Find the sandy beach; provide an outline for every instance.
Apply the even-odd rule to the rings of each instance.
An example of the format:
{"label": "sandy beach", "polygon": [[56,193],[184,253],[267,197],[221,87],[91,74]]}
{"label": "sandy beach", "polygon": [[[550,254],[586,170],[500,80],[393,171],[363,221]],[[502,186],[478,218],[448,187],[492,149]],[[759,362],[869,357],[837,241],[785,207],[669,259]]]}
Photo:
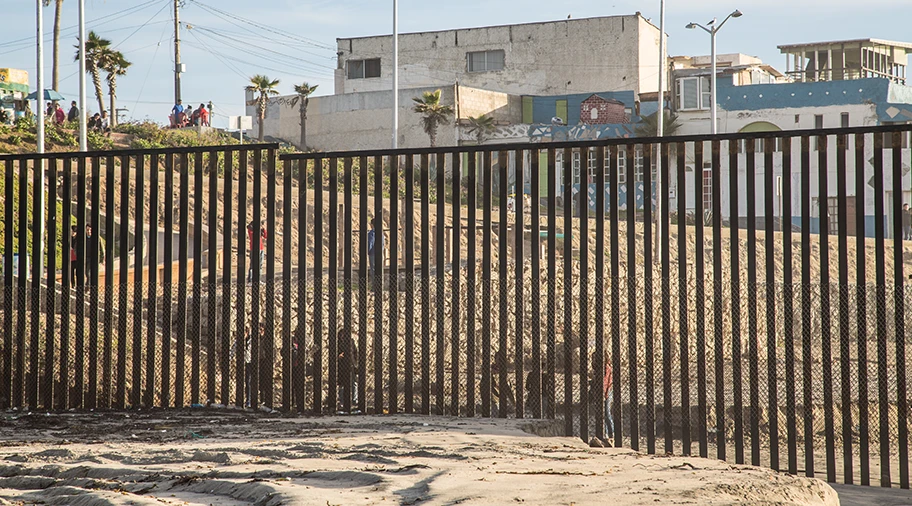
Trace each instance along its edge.
{"label": "sandy beach", "polygon": [[694,457],[649,456],[626,449],[592,448],[577,438],[536,436],[551,431],[547,421],[411,416],[337,416],[322,418],[287,418],[272,414],[223,410],[48,414],[7,412],[0,423],[0,504],[115,505],[309,505],[518,504],[529,505],[752,504],[838,505],[836,493],[822,481]]}

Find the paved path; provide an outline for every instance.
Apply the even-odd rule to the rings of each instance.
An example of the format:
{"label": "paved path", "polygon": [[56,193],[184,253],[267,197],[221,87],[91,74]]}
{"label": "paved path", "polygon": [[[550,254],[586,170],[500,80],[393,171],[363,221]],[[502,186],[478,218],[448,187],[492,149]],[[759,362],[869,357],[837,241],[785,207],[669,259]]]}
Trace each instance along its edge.
{"label": "paved path", "polygon": [[912,490],[905,490],[897,488],[886,489],[875,486],[866,487],[853,485],[830,484],[837,492],[842,506],[912,506]]}

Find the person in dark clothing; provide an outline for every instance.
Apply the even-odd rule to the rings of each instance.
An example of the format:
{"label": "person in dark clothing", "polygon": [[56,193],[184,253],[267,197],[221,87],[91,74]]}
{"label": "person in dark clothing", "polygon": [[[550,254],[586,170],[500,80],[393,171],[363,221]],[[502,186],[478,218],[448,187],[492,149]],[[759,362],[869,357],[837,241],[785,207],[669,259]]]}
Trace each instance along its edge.
{"label": "person in dark clothing", "polygon": [[76,101],[71,101],[71,108],[67,115],[67,122],[76,122],[79,117],[79,112]]}
{"label": "person in dark clothing", "polygon": [[383,245],[383,234],[380,217],[375,217],[371,222],[371,228],[368,232],[367,239],[369,266],[371,276],[373,276],[375,271],[375,247],[379,247],[382,255]]}
{"label": "person in dark clothing", "polygon": [[902,213],[903,239],[906,240],[912,240],[912,210],[910,210],[909,204],[905,204],[904,203]]}
{"label": "person in dark clothing", "polygon": [[250,262],[248,267],[247,282],[252,284],[254,271],[254,254],[258,251],[258,264],[260,275],[262,281],[265,265],[265,244],[267,237],[267,232],[265,227],[260,227],[259,237],[259,241],[255,241],[254,232],[255,228],[253,222],[250,222],[247,227],[250,257]]}
{"label": "person in dark clothing", "polygon": [[337,376],[336,381],[337,385],[338,403],[340,410],[345,406],[345,399],[351,399],[352,404],[356,405],[358,401],[357,378],[359,359],[357,346],[354,341],[350,329],[344,327],[337,332],[337,351],[338,355],[337,368]]}
{"label": "person in dark clothing", "polygon": [[[94,235],[91,225],[87,225],[85,236],[85,248],[87,261],[85,263],[86,286],[96,286],[98,281],[99,266],[104,260],[104,247],[98,237]],[[97,257],[92,256],[97,252]]]}

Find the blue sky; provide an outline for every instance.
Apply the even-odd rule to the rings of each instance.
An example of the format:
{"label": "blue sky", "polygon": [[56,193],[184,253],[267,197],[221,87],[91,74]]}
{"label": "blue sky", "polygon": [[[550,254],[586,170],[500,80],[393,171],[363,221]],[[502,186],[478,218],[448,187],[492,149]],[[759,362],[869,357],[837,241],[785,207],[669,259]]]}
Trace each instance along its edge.
{"label": "blue sky", "polygon": [[[181,86],[185,105],[213,101],[216,126],[224,125],[227,115],[243,113],[243,90],[247,77],[260,72],[281,80],[280,91],[290,94],[293,84],[305,81],[319,85],[318,94],[332,94],[335,38],[391,33],[391,1],[369,0],[184,0],[180,19],[192,28],[182,30],[182,62],[188,67]],[[667,0],[666,31],[669,35],[669,55],[709,54],[709,36],[703,32],[683,28],[690,21],[704,23],[716,16],[723,17],[738,7],[746,16],[730,21],[718,36],[719,53],[740,52],[757,56],[783,70],[785,60],[775,47],[780,44],[870,37],[911,42],[912,0]],[[172,0],[86,0],[88,26],[115,44],[133,64],[127,75],[119,79],[118,106],[130,108],[127,117],[165,122],[173,99]],[[566,19],[568,14],[576,18],[610,15],[631,14],[638,11],[658,25],[659,0],[565,0],[560,2],[533,0],[464,0],[457,2],[400,1],[400,31],[410,32]],[[0,66],[27,69],[35,86],[35,0],[4,0],[4,28],[0,33]],[[76,0],[64,0],[60,91],[69,99],[77,99],[78,88],[77,67],[73,61],[77,15]],[[46,48],[45,55],[47,83],[50,88],[53,6],[45,9]],[[255,27],[232,16],[259,23]],[[291,39],[276,32],[292,34]]]}

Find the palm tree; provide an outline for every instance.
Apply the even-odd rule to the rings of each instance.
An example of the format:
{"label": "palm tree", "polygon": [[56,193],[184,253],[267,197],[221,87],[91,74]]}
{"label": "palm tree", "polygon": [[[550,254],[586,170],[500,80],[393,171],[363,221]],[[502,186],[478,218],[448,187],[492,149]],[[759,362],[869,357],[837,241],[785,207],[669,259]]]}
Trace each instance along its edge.
{"label": "palm tree", "polygon": [[254,99],[248,102],[248,105],[256,105],[258,114],[258,125],[259,131],[258,138],[260,142],[264,142],[264,124],[270,95],[277,95],[279,92],[275,89],[278,85],[280,81],[278,79],[274,80],[270,80],[267,76],[258,74],[250,78],[250,84],[245,87],[246,91],[252,92],[256,95]]}
{"label": "palm tree", "polygon": [[494,117],[483,114],[476,117],[469,117],[468,119],[470,126],[468,133],[475,135],[477,144],[482,145],[489,135],[495,131]]}
{"label": "palm tree", "polygon": [[414,104],[413,111],[422,115],[422,123],[424,131],[429,135],[430,143],[430,147],[436,147],[436,141],[438,125],[448,121],[448,117],[454,115],[454,110],[452,106],[440,104],[441,91],[439,89],[433,92],[424,92],[422,98],[413,98]]}
{"label": "palm tree", "polygon": [[[635,134],[639,137],[656,137],[658,129],[657,118],[658,111],[648,116],[641,117],[641,121],[635,128]],[[668,111],[665,111],[664,119],[663,132],[663,136],[674,136],[681,126],[677,116]]]}
{"label": "palm tree", "polygon": [[309,96],[316,91],[318,85],[311,86],[306,82],[299,85],[294,85],[294,90],[297,95],[290,100],[290,106],[299,105],[301,134],[299,149],[302,151],[307,151],[306,136],[306,129],[307,109],[309,102]]}
{"label": "palm tree", "polygon": [[107,51],[101,66],[108,74],[106,79],[109,87],[110,105],[111,114],[110,115],[110,122],[112,127],[116,125],[117,121],[116,96],[117,76],[121,76],[126,74],[127,68],[131,66],[131,62],[127,61],[122,53],[118,51]]}
{"label": "palm tree", "polygon": [[[92,77],[96,97],[99,107],[99,112],[105,111],[100,72],[101,64],[106,58],[110,48],[111,41],[100,37],[94,31],[90,31],[85,44],[86,62],[86,70]],[[75,60],[79,60],[79,47],[77,44],[77,51]]]}
{"label": "palm tree", "polygon": [[[54,90],[58,90],[59,82],[59,47],[62,6],[63,0],[55,0],[55,13],[53,29],[53,40],[52,87]],[[52,0],[44,0],[43,2],[44,6],[49,6],[51,1]]]}

